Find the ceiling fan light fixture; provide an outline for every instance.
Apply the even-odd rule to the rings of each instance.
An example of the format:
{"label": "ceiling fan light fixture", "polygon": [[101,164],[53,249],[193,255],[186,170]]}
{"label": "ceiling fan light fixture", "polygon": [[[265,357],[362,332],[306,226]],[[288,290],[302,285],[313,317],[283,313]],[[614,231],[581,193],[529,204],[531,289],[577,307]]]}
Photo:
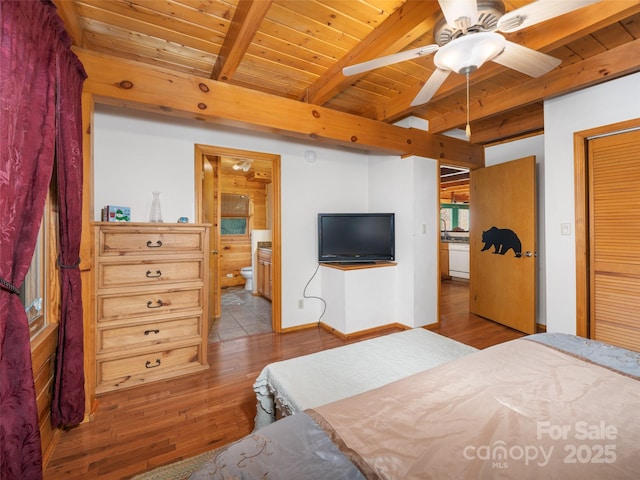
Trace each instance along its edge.
{"label": "ceiling fan light fixture", "polygon": [[251,159],[243,159],[235,163],[232,167],[232,169],[237,171],[241,170],[244,172],[248,172],[252,165],[253,160]]}
{"label": "ceiling fan light fixture", "polygon": [[435,65],[440,69],[453,71],[460,74],[467,74],[476,70],[502,52],[505,47],[505,38],[500,34],[493,32],[479,32],[460,37],[453,40],[439,49],[434,56]]}

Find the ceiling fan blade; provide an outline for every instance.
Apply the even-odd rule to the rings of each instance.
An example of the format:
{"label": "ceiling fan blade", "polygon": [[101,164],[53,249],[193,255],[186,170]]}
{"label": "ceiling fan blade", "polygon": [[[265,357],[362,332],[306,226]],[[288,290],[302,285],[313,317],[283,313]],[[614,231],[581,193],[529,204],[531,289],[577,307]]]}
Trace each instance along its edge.
{"label": "ceiling fan blade", "polygon": [[343,75],[348,76],[363,73],[374,69],[427,55],[433,53],[439,49],[438,45],[434,44],[400,52],[390,55],[381,57],[353,65],[343,68]]}
{"label": "ceiling fan blade", "polygon": [[506,41],[504,50],[498,55],[492,59],[492,61],[512,69],[533,77],[538,77],[552,70],[560,64],[562,60],[512,42]]}
{"label": "ceiling fan blade", "polygon": [[445,70],[437,68],[433,73],[413,100],[410,105],[413,106],[417,106],[428,102],[434,95],[447,78],[451,72],[450,70]]}
{"label": "ceiling fan blade", "polygon": [[439,4],[443,14],[449,26],[458,28],[464,31],[469,27],[474,25],[477,23],[478,17],[477,0],[439,0]]}
{"label": "ceiling fan blade", "polygon": [[503,15],[498,21],[497,26],[497,30],[503,32],[513,32],[561,15],[585,6],[602,1],[600,0],[538,0]]}

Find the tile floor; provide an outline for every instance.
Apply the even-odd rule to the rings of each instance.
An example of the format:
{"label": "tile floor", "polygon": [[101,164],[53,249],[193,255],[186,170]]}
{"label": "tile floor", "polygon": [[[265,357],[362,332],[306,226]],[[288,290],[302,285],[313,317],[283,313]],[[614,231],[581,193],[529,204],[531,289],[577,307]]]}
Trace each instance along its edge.
{"label": "tile floor", "polygon": [[271,319],[271,302],[260,296],[255,295],[241,287],[231,287],[221,290],[221,317],[215,320],[209,335],[209,343],[232,339],[260,333],[272,332]]}

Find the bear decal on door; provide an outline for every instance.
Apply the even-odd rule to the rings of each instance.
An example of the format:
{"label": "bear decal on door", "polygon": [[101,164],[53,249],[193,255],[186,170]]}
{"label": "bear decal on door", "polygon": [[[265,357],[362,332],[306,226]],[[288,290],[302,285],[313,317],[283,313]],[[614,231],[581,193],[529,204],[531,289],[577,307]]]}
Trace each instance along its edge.
{"label": "bear decal on door", "polygon": [[513,250],[515,254],[515,257],[522,257],[522,251],[521,242],[516,233],[509,229],[500,229],[493,225],[489,230],[483,231],[482,236],[482,241],[484,245],[481,251],[485,251],[494,246],[493,254],[505,255],[508,250]]}

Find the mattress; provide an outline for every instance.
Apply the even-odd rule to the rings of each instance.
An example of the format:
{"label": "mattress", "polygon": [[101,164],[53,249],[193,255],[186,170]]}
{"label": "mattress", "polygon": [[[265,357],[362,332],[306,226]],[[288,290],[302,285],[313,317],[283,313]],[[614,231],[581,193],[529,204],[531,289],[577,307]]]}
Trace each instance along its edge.
{"label": "mattress", "polygon": [[265,367],[257,378],[254,387],[257,399],[257,414],[255,420],[255,429],[260,428],[282,417],[370,390],[407,376],[464,356],[477,351],[477,349],[421,328],[415,328],[331,349],[270,364]]}

